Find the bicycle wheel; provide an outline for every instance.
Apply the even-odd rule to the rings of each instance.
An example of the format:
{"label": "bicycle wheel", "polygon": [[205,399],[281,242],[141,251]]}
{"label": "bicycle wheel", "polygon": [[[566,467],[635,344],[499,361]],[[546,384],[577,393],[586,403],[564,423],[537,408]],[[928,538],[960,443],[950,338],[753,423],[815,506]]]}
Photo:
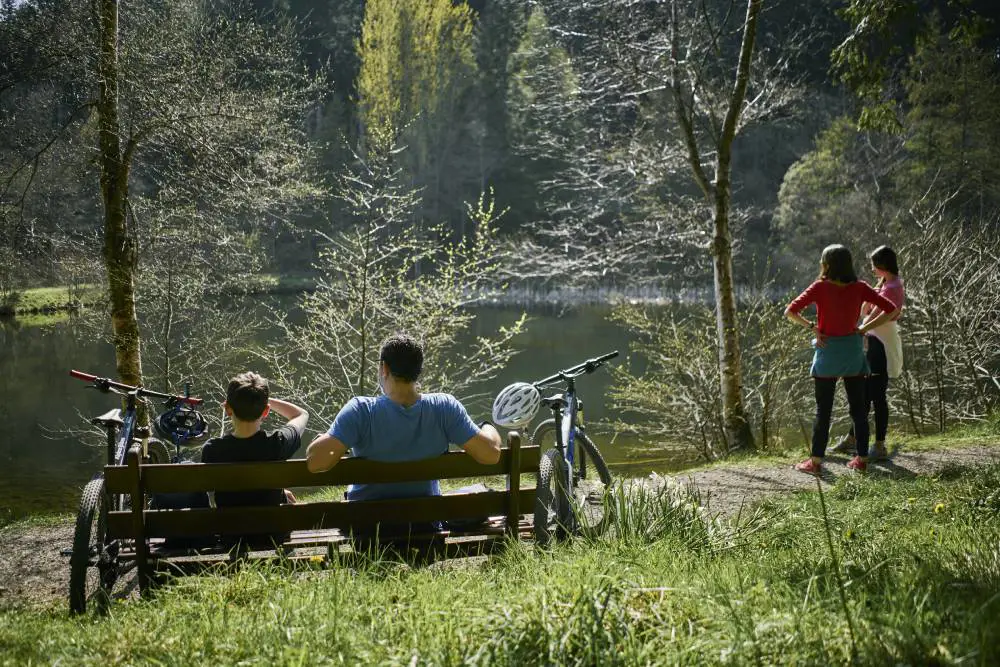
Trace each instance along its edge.
{"label": "bicycle wheel", "polygon": [[[578,428],[574,437],[574,461],[579,463],[573,473],[574,484],[571,507],[577,528],[585,535],[596,536],[604,532],[612,520],[613,503],[607,501],[607,495],[611,482],[611,473],[603,457],[591,439]],[[553,451],[556,441],[556,423],[553,418],[541,423],[535,430],[532,437],[532,444],[540,447],[544,452]],[[587,474],[588,463],[593,467],[597,477]]]}
{"label": "bicycle wheel", "polygon": [[172,456],[168,445],[161,441],[151,437],[147,442],[147,456],[149,464],[167,464],[172,462]]}
{"label": "bicycle wheel", "polygon": [[117,576],[117,565],[115,556],[106,539],[106,524],[109,502],[103,478],[95,478],[86,485],[83,491],[74,532],[72,552],[70,559],[69,602],[70,612],[74,614],[84,613],[89,602],[93,602],[99,613],[105,610]]}
{"label": "bicycle wheel", "polygon": [[570,517],[569,504],[564,481],[566,477],[566,462],[558,450],[552,449],[545,452],[541,458],[536,489],[536,498],[533,525],[536,543],[540,546],[547,546],[553,537],[563,537],[567,534],[566,523]]}

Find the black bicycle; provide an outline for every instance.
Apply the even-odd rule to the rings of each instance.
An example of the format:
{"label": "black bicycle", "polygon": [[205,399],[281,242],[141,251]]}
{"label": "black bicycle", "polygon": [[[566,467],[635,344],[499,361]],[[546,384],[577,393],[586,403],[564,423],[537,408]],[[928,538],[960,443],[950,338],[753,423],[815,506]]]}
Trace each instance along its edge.
{"label": "black bicycle", "polygon": [[[70,558],[69,602],[71,613],[84,613],[90,600],[96,604],[98,611],[104,611],[116,582],[125,571],[117,555],[126,545],[107,538],[106,523],[109,512],[127,510],[131,499],[125,494],[111,494],[106,491],[104,477],[101,471],[84,488],[78,512]],[[137,426],[137,405],[139,400],[160,399],[165,401],[167,410],[157,417],[157,423],[172,423],[193,424],[194,406],[201,404],[203,399],[167,394],[127,385],[72,369],[69,375],[89,383],[88,387],[125,397],[125,409],[116,408],[89,421],[105,429],[107,436],[106,464],[111,465],[126,465],[127,453],[135,441],[142,441],[144,449],[143,456],[150,463],[167,463],[173,459],[164,442],[150,438],[149,429]]]}
{"label": "black bicycle", "polygon": [[[538,480],[534,520],[536,539],[540,544],[547,544],[553,536],[559,538],[578,533],[595,536],[603,532],[611,520],[611,505],[606,500],[606,492],[611,483],[611,473],[600,451],[586,433],[583,421],[583,403],[576,392],[575,379],[579,376],[592,373],[619,354],[615,351],[589,360],[533,383],[539,391],[554,385],[565,383],[564,392],[541,398],[541,404],[552,410],[552,417],[542,422],[533,432],[532,443],[542,449]],[[588,477],[588,462],[593,466],[597,479]]]}

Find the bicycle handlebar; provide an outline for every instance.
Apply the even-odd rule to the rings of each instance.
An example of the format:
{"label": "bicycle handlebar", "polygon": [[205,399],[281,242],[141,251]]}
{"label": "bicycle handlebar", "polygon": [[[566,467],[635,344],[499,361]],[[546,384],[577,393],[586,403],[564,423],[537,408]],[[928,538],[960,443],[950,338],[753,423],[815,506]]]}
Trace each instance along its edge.
{"label": "bicycle handlebar", "polygon": [[542,380],[533,383],[536,388],[541,388],[551,384],[584,374],[592,373],[609,360],[619,356],[619,351],[615,351],[593,358],[567,369],[565,369]]}
{"label": "bicycle handlebar", "polygon": [[191,397],[172,395],[123,384],[106,378],[102,378],[94,375],[75,370],[70,370],[70,376],[87,382],[91,382],[98,389],[106,392],[111,388],[121,391],[130,392],[136,392],[137,396],[173,400],[182,403],[186,403],[193,406],[199,405],[203,403],[203,399]]}

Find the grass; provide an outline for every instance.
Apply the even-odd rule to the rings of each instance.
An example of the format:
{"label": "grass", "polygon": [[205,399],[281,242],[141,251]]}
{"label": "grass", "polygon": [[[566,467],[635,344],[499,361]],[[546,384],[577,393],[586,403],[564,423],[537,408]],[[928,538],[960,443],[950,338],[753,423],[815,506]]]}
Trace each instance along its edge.
{"label": "grass", "polygon": [[[13,298],[11,306],[16,314],[36,313],[55,310],[64,309],[71,303],[69,289],[65,286],[57,286],[55,287],[43,287],[27,289],[16,293]],[[86,285],[81,287],[81,301],[88,303],[100,299],[103,293],[99,285]]]}
{"label": "grass", "polygon": [[11,519],[6,513],[0,512],[0,539],[2,539],[3,530],[14,529],[21,530],[35,528],[44,528],[55,527],[65,525],[67,521],[75,519],[75,515],[67,513],[62,513],[52,512],[40,514],[35,514],[15,519]]}
{"label": "grass", "polygon": [[616,498],[624,511],[619,536],[591,542],[577,540],[544,552],[519,544],[485,562],[461,567],[413,567],[376,557],[360,566],[331,566],[295,571],[267,565],[247,566],[227,576],[188,577],[160,590],[153,601],[115,603],[108,617],[69,618],[61,605],[46,612],[0,611],[0,662],[7,664],[380,664],[472,664],[495,665],[570,664],[843,664],[852,660],[847,611],[854,627],[860,664],[998,664],[1000,652],[1000,465],[962,473],[900,480],[844,478],[825,495],[830,543],[818,494],[810,491],[770,500],[736,524],[707,519],[683,496],[658,494],[646,489]]}

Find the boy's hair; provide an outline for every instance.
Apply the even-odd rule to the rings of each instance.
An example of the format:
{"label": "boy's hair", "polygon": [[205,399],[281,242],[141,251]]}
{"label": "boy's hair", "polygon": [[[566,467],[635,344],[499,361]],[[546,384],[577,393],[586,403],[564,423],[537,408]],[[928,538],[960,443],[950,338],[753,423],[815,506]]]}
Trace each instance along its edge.
{"label": "boy's hair", "polygon": [[252,422],[260,418],[268,404],[269,396],[269,387],[267,379],[254,372],[249,371],[240,374],[231,379],[227,391],[226,400],[232,411],[234,417],[242,421]]}
{"label": "boy's hair", "polygon": [[386,363],[391,374],[395,377],[407,382],[416,382],[422,372],[423,354],[422,345],[411,336],[402,333],[392,335],[383,342],[380,355],[380,361]]}
{"label": "boy's hair", "polygon": [[857,275],[854,268],[851,253],[844,245],[834,244],[826,247],[823,251],[821,257],[821,272],[819,278],[837,281],[843,283],[852,283],[857,281]]}

